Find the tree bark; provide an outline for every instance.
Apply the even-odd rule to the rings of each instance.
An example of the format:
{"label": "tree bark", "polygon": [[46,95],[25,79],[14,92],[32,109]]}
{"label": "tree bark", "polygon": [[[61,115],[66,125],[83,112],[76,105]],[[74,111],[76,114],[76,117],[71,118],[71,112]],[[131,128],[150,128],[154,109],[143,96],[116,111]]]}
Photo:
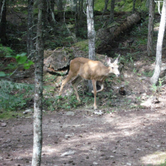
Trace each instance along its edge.
{"label": "tree bark", "polygon": [[75,20],[75,31],[76,37],[82,36],[80,35],[81,33],[81,28],[83,25],[84,24],[83,19],[83,0],[77,0],[79,1],[78,5],[76,2]]}
{"label": "tree bark", "polygon": [[[95,36],[94,21],[93,5],[93,0],[87,0],[87,23],[88,37],[89,43],[88,41],[89,49],[89,59],[95,60]],[[93,86],[92,88],[92,84],[90,80],[88,80],[88,84],[89,92],[92,92]]]}
{"label": "tree bark", "polygon": [[[132,12],[134,13],[135,11],[135,6],[136,0],[133,0],[133,8]],[[152,1],[153,1],[154,0],[152,0]]]}
{"label": "tree bark", "polygon": [[42,23],[43,18],[44,0],[38,0],[38,16],[37,31],[36,48],[37,54],[35,64],[35,87],[34,102],[34,106],[33,133],[33,149],[32,166],[40,166],[41,162],[42,143],[42,110],[43,104],[42,106],[43,88],[43,56],[44,52],[43,35],[43,21]]}
{"label": "tree bark", "polygon": [[35,53],[33,41],[33,36],[34,38],[33,33],[33,8],[34,0],[28,0],[28,13],[27,28],[27,52],[28,58],[32,59]]}
{"label": "tree bark", "polygon": [[56,3],[58,11],[58,18],[60,18],[60,20],[63,20],[63,4],[62,0],[56,0]]}
{"label": "tree bark", "polygon": [[139,14],[137,13],[136,13],[132,14],[133,15],[127,17],[126,21],[124,21],[124,22],[120,24],[115,22],[115,23],[109,25],[105,28],[100,28],[102,29],[98,30],[96,37],[96,48],[97,52],[102,53],[105,48],[112,43],[112,41],[122,33],[124,33],[126,31],[139,21],[140,21],[141,18]]}
{"label": "tree bark", "polygon": [[6,0],[1,0],[0,3],[0,35],[1,43],[5,45],[6,45],[7,40],[6,33]]}
{"label": "tree bark", "polygon": [[109,0],[105,0],[105,4],[103,12],[103,15],[107,10]]}
{"label": "tree bark", "polygon": [[87,0],[87,28],[88,32],[89,48],[89,59],[91,59],[95,60],[95,36],[94,21],[93,6],[93,0]]}
{"label": "tree bark", "polygon": [[152,84],[156,84],[158,81],[160,75],[162,60],[162,51],[163,41],[166,25],[166,0],[164,0],[163,3],[161,18],[160,23],[158,37],[156,51],[156,63],[154,73],[150,80]]}
{"label": "tree bark", "polygon": [[111,0],[111,4],[110,17],[110,21],[108,22],[112,23],[114,20],[114,10],[115,4],[115,0]]}
{"label": "tree bark", "polygon": [[154,20],[155,6],[155,2],[152,0],[151,0],[149,6],[149,16],[148,31],[148,35],[147,50],[148,56],[153,55],[154,54],[153,43],[153,35],[154,29],[153,31],[154,25]]}

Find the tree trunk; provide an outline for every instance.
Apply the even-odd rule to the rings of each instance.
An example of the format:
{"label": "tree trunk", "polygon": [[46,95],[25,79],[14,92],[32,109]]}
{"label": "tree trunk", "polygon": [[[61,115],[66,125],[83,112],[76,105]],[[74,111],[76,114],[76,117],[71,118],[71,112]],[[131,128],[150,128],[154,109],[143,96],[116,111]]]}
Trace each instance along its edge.
{"label": "tree trunk", "polygon": [[89,48],[89,59],[91,59],[95,60],[95,36],[94,21],[93,6],[93,0],[87,0],[87,28],[88,32]]}
{"label": "tree trunk", "polygon": [[34,0],[28,0],[28,13],[27,28],[27,52],[28,58],[32,59],[35,53],[33,41],[33,36],[34,38],[33,33],[33,8]]}
{"label": "tree trunk", "polygon": [[162,48],[164,35],[166,26],[166,0],[164,0],[163,3],[161,18],[160,23],[158,37],[156,51],[156,63],[154,73],[150,80],[152,84],[156,84],[158,81],[161,69],[162,59]]}
{"label": "tree trunk", "polygon": [[51,1],[47,1],[47,12],[49,23],[54,29],[56,23],[54,9],[55,4],[54,0],[49,0]]}
{"label": "tree trunk", "polygon": [[6,1],[5,0],[1,0],[0,3],[0,42],[5,45],[6,45],[7,40],[6,33]]}
{"label": "tree trunk", "polygon": [[114,10],[115,4],[115,0],[111,0],[111,4],[110,15],[110,21],[108,22],[112,23],[114,20]]}
{"label": "tree trunk", "polygon": [[[93,0],[87,0],[87,28],[88,32],[89,48],[89,59],[95,60],[95,36],[94,21],[93,6]],[[91,81],[89,80],[88,82],[89,92],[91,92],[93,88],[92,85]]]}
{"label": "tree trunk", "polygon": [[56,0],[56,3],[58,11],[58,19],[59,17],[62,22],[63,18],[63,4],[62,0]]}
{"label": "tree trunk", "polygon": [[[135,11],[135,6],[136,0],[133,0],[133,8],[132,12],[134,13]],[[154,0],[152,0],[152,1],[153,1]]]}
{"label": "tree trunk", "polygon": [[33,129],[33,149],[32,166],[40,166],[41,162],[42,143],[42,106],[43,88],[43,56],[44,52],[43,35],[43,21],[42,23],[43,18],[44,0],[38,0],[38,16],[37,31],[36,48],[37,54],[35,64],[35,85],[34,104],[34,110]]}
{"label": "tree trunk", "polygon": [[139,21],[140,21],[141,18],[139,14],[137,13],[136,13],[132,14],[133,15],[127,17],[126,21],[125,21],[122,23],[121,24],[117,23],[111,24],[106,27],[107,28],[102,28],[99,30],[98,31],[96,37],[96,48],[97,52],[102,53],[105,48],[112,43],[112,41],[122,33],[124,33],[126,31]]}
{"label": "tree trunk", "polygon": [[154,24],[154,20],[155,6],[155,2],[152,0],[150,1],[149,10],[149,16],[148,31],[148,35],[147,50],[148,56],[153,55],[154,54],[153,43],[153,34],[154,30],[153,32]]}
{"label": "tree trunk", "polygon": [[109,0],[105,0],[105,4],[103,12],[103,15],[107,10]]}
{"label": "tree trunk", "polygon": [[83,25],[84,24],[83,19],[83,0],[77,0],[79,1],[78,5],[76,2],[75,20],[75,31],[76,37],[82,36],[80,35],[81,33],[81,28]]}

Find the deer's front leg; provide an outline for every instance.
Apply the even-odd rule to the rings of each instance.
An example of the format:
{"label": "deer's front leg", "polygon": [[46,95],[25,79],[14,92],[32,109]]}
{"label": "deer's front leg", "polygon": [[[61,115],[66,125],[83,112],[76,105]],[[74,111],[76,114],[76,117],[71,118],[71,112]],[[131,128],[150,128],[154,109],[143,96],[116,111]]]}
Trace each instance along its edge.
{"label": "deer's front leg", "polygon": [[77,77],[72,81],[72,85],[74,89],[75,93],[76,96],[78,101],[80,102],[80,98],[79,97],[77,88],[78,84],[82,79],[79,75],[78,77]]}
{"label": "deer's front leg", "polygon": [[96,86],[96,81],[94,80],[92,80],[93,89],[94,97],[94,109],[97,109],[96,100],[96,93],[97,95]]}

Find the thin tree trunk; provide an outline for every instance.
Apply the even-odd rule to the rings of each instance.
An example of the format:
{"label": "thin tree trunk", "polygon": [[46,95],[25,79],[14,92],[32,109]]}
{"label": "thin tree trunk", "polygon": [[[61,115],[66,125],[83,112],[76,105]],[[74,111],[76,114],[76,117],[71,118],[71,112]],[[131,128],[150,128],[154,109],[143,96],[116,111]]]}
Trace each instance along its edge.
{"label": "thin tree trunk", "polygon": [[33,32],[33,8],[34,0],[28,0],[28,14],[27,29],[27,50],[28,58],[32,59],[32,57],[33,57],[35,53],[34,51]]}
{"label": "thin tree trunk", "polygon": [[115,4],[115,0],[111,0],[111,4],[110,15],[110,21],[108,22],[112,23],[114,20],[114,10]]}
{"label": "thin tree trunk", "polygon": [[[135,11],[135,6],[136,0],[133,0],[133,8],[132,12],[134,13]],[[153,1],[154,0],[152,0],[152,1]]]}
{"label": "thin tree trunk", "polygon": [[166,26],[166,0],[163,1],[162,13],[160,23],[158,37],[156,51],[156,63],[154,73],[150,80],[152,84],[156,84],[158,81],[161,69],[162,59],[162,48],[164,35]]}
{"label": "thin tree trunk", "polygon": [[93,0],[87,0],[87,26],[88,32],[89,48],[89,59],[93,59],[94,61],[95,57],[95,36],[94,21],[93,6]]}
{"label": "thin tree trunk", "polygon": [[56,4],[58,9],[58,16],[62,22],[63,18],[63,4],[62,0],[56,0]]}
{"label": "thin tree trunk", "polygon": [[[89,59],[95,60],[95,33],[94,24],[94,20],[93,5],[93,0],[87,0],[87,26],[88,32],[89,48]],[[89,92],[91,92],[93,88],[92,85],[91,81],[89,80],[88,82]]]}
{"label": "thin tree trunk", "polygon": [[35,85],[34,104],[34,110],[33,129],[33,149],[32,166],[40,166],[41,162],[42,143],[42,108],[43,86],[43,56],[44,52],[43,35],[43,21],[42,23],[43,17],[43,7],[44,9],[43,2],[45,0],[39,0],[38,3],[38,17],[37,30],[36,49],[37,53],[35,65]]}
{"label": "thin tree trunk", "polygon": [[155,6],[155,2],[152,0],[150,1],[149,10],[149,16],[148,31],[148,35],[147,50],[148,56],[153,55],[154,54],[153,43],[153,35],[154,29],[153,31],[154,25],[154,20]]}
{"label": "thin tree trunk", "polygon": [[105,4],[103,12],[103,15],[107,10],[109,0],[105,0]]}
{"label": "thin tree trunk", "polygon": [[6,1],[5,3],[6,0],[1,1],[3,2],[0,1],[1,5],[0,3],[0,22],[1,22],[4,9],[5,5]]}
{"label": "thin tree trunk", "polygon": [[6,1],[4,0],[2,1],[0,1],[0,42],[5,45],[7,41],[6,32]]}

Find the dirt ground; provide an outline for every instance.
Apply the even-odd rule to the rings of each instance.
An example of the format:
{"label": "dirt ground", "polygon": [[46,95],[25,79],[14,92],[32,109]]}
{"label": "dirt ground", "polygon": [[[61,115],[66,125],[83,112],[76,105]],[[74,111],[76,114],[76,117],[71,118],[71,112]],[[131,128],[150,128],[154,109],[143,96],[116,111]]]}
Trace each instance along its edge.
{"label": "dirt ground", "polygon": [[[164,163],[166,152],[166,116],[165,107],[160,108],[137,109],[129,111],[122,110],[117,112],[106,113],[110,110],[103,110],[106,112],[102,115],[93,114],[93,110],[85,109],[81,109],[65,112],[67,111],[61,111],[43,114],[43,139],[42,166],[61,166],[65,165],[88,166],[94,165],[107,166],[156,166],[160,163]],[[0,139],[0,166],[26,166],[31,165],[32,149],[33,138],[32,129],[32,116],[9,120],[1,120]]]}
{"label": "dirt ground", "polygon": [[[148,95],[149,85],[145,77],[140,83],[139,79],[139,75],[132,77],[132,72],[122,73],[126,76],[125,82],[126,80],[130,83],[125,88],[127,94],[124,96],[119,96],[112,107],[106,107],[104,108],[99,105],[99,109],[96,111],[87,107],[83,107],[68,111],[63,110],[47,111],[43,112],[43,138],[42,161],[42,166],[91,166],[95,165],[104,166],[156,166],[164,163],[166,158],[166,111],[165,107],[166,103],[166,85],[162,85],[157,101],[152,99]],[[33,122],[32,113],[28,113],[26,116],[15,118],[8,120],[0,120],[0,166],[27,166],[31,165],[33,138],[32,126]],[[138,107],[138,96],[145,100],[146,107]],[[131,102],[124,102],[126,98]]]}

